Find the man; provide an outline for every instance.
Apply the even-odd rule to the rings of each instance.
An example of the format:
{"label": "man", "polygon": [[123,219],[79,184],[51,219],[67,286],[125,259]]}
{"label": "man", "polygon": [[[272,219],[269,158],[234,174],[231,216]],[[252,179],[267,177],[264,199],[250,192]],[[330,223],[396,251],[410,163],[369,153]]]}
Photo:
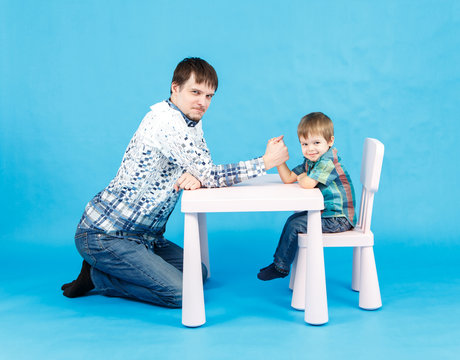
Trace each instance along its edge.
{"label": "man", "polygon": [[[84,259],[81,271],[77,279],[62,286],[64,295],[71,298],[81,296],[93,289],[104,295],[137,299],[166,307],[180,307],[182,299],[182,271],[183,249],[163,237],[167,221],[178,199],[180,189],[192,190],[201,187],[219,187],[232,185],[252,177],[264,175],[268,169],[283,163],[288,159],[288,152],[281,137],[269,142],[263,157],[228,165],[214,165],[204,138],[200,120],[208,108],[218,85],[217,75],[213,67],[200,58],[186,58],[176,66],[172,81],[170,99],[153,105],[143,120],[130,142],[116,176],[106,188],[95,196],[88,204],[77,228],[75,239],[77,248]],[[206,279],[207,270],[203,265],[203,279]]]}

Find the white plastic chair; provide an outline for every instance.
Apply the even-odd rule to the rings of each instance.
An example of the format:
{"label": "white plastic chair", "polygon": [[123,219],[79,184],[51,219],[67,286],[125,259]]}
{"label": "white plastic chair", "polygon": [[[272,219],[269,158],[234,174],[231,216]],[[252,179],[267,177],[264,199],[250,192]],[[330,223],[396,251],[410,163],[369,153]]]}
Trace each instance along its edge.
{"label": "white plastic chair", "polygon": [[[359,217],[356,227],[349,231],[339,233],[323,234],[323,247],[353,247],[352,289],[359,292],[359,307],[368,310],[375,310],[382,306],[373,248],[374,242],[374,236],[370,229],[374,195],[378,190],[384,151],[384,145],[376,139],[366,138],[364,144],[360,179],[362,184],[362,192]],[[299,234],[299,247],[292,268],[289,288],[293,289],[292,307],[301,310],[305,308],[306,263],[308,238],[308,234]],[[324,308],[325,314],[318,314],[318,317],[324,319],[321,323],[327,322],[327,298]],[[308,277],[310,281],[322,280],[317,278],[322,275],[324,278],[324,273]],[[324,258],[319,260],[324,262]]]}

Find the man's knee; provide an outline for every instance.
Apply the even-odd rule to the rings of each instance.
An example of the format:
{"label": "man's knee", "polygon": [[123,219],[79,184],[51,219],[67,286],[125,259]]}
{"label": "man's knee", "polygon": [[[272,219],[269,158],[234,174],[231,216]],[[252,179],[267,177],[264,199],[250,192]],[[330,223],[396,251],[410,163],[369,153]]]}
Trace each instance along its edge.
{"label": "man's knee", "polygon": [[161,296],[162,301],[164,306],[171,308],[181,308],[182,306],[182,288],[178,288],[174,289],[169,289],[168,294]]}

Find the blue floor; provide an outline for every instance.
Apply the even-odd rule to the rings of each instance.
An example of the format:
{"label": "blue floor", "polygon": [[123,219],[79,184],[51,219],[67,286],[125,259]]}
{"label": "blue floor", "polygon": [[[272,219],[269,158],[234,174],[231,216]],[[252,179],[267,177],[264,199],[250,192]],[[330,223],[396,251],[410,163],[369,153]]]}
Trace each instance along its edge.
{"label": "blue floor", "polygon": [[290,308],[289,278],[265,283],[256,279],[258,268],[267,265],[276,242],[276,234],[209,233],[212,277],[205,286],[207,323],[200,328],[190,329],[181,326],[181,310],[162,308],[143,303],[95,295],[74,299],[64,298],[59,289],[62,283],[73,279],[80,269],[80,258],[70,241],[64,246],[23,242],[2,243],[0,281],[0,359],[261,359],[458,359],[460,331],[458,247],[428,245],[411,247],[381,239],[375,250],[383,304],[383,308],[376,311],[365,311],[358,308],[358,294],[350,290],[352,249],[325,249],[329,316],[329,323],[318,327],[305,325],[302,312]]}

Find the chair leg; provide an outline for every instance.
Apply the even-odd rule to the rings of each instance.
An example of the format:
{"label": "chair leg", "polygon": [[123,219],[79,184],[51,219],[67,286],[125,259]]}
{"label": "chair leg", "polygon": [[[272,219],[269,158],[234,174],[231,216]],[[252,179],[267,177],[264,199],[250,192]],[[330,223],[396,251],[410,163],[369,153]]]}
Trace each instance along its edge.
{"label": "chair leg", "polygon": [[291,267],[290,278],[289,288],[292,290],[293,290],[294,286],[296,272],[298,253],[299,251],[297,250],[293,263]]}
{"label": "chair leg", "polygon": [[379,286],[376,267],[373,249],[373,247],[361,247],[360,278],[360,282],[359,286],[360,290],[359,299],[359,307],[368,310],[374,310],[380,308],[382,305]]}
{"label": "chair leg", "polygon": [[352,275],[352,282],[351,286],[352,290],[357,291],[359,291],[360,277],[360,266],[361,248],[359,247],[354,247],[353,250],[353,254]]}
{"label": "chair leg", "polygon": [[[296,256],[296,266],[293,284],[293,289],[291,305],[294,308],[298,310],[305,310],[305,302],[306,280],[307,248],[307,234],[299,234],[298,238],[299,246]],[[291,278],[292,281],[292,275]]]}

